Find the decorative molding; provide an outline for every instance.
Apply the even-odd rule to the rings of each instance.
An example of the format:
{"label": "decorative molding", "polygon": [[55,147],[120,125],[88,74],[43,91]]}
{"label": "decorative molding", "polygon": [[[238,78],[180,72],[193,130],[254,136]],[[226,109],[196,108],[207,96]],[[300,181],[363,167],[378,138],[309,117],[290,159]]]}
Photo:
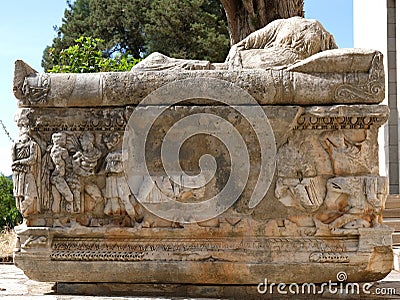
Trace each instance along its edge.
{"label": "decorative molding", "polygon": [[145,253],[141,252],[131,252],[121,251],[117,252],[103,251],[83,250],[81,251],[53,251],[51,254],[51,260],[62,261],[139,261],[143,260]]}
{"label": "decorative molding", "polygon": [[[242,255],[241,253],[252,251],[274,254],[285,252],[302,252],[315,251],[319,252],[323,251],[342,252],[352,244],[356,244],[358,241],[350,238],[343,239],[338,237],[329,239],[330,240],[315,238],[250,238],[247,240],[239,239],[225,239],[221,238],[209,239],[165,238],[155,239],[146,238],[128,239],[77,238],[55,238],[52,244],[51,260],[98,261],[131,261],[154,260],[166,260],[170,261],[189,260],[195,261],[199,260],[203,260],[208,257],[213,253],[217,253],[224,258],[213,258],[219,260],[227,260],[231,259],[230,254]],[[230,259],[224,259],[225,256]]]}
{"label": "decorative molding", "polygon": [[311,253],[309,258],[310,262],[325,263],[346,263],[350,262],[349,254],[347,253],[333,252],[315,252]]}
{"label": "decorative molding", "polygon": [[[125,108],[96,108],[87,109],[77,108],[74,114],[71,114],[67,111],[61,111],[49,108],[41,109],[41,115],[35,114],[31,121],[31,127],[33,131],[40,132],[80,131],[124,131],[130,114],[129,107]],[[58,114],[57,119],[53,118],[54,114]]]}
{"label": "decorative molding", "polygon": [[384,116],[380,117],[376,116],[317,116],[309,113],[305,113],[298,118],[297,123],[294,129],[297,130],[322,130],[345,129],[368,129],[372,126],[380,124],[385,120]]}

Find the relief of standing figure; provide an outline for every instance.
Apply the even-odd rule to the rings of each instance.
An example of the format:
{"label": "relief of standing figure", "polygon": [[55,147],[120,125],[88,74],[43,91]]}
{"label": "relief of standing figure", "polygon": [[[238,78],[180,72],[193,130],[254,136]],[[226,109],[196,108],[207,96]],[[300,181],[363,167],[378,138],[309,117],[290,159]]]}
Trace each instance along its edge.
{"label": "relief of standing figure", "polygon": [[65,206],[68,213],[73,211],[73,194],[71,190],[66,181],[66,171],[67,165],[71,163],[68,151],[66,148],[67,139],[65,133],[54,133],[52,136],[52,140],[53,144],[50,151],[50,156],[54,164],[55,168],[50,177],[50,181],[56,189],[53,189],[53,203],[52,208],[53,212],[59,212],[61,207],[61,197],[62,195],[66,202]]}
{"label": "relief of standing figure", "polygon": [[18,140],[13,146],[12,153],[12,158],[13,162],[12,164],[14,189],[13,190],[16,201],[17,208],[25,218],[29,216],[29,215],[39,211],[38,202],[39,198],[38,185],[37,179],[40,179],[40,163],[41,153],[40,148],[36,142],[26,133],[23,133]]}
{"label": "relief of standing figure", "polygon": [[[77,151],[73,156],[72,164],[74,173],[81,179],[79,185],[82,185],[85,192],[91,197],[93,201],[85,203],[85,209],[88,211],[93,211],[97,204],[101,203],[103,200],[102,194],[100,189],[95,182],[91,181],[90,177],[94,176],[96,171],[96,167],[99,159],[101,156],[101,151],[94,146],[95,138],[93,134],[89,132],[86,132],[81,135],[79,139],[81,146],[81,151]],[[77,207],[80,208],[81,206],[81,199],[76,199]]]}
{"label": "relief of standing figure", "polygon": [[40,182],[41,151],[39,145],[29,136],[29,120],[27,116],[27,111],[21,110],[15,117],[17,124],[21,132],[17,142],[15,142],[12,148],[12,155],[13,187],[13,191],[16,201],[17,208],[25,218],[32,214],[40,211],[39,198],[40,200],[40,194],[39,190]]}
{"label": "relief of standing figure", "polygon": [[[106,165],[105,169],[106,173],[106,187],[105,196],[106,202],[104,212],[107,215],[119,215],[124,214],[125,211],[133,220],[136,215],[136,212],[130,200],[131,192],[124,174],[122,151],[115,151],[108,154],[106,158]],[[105,137],[104,140],[106,145],[109,150],[113,149],[118,143],[120,139],[119,133],[112,133],[109,137]]]}

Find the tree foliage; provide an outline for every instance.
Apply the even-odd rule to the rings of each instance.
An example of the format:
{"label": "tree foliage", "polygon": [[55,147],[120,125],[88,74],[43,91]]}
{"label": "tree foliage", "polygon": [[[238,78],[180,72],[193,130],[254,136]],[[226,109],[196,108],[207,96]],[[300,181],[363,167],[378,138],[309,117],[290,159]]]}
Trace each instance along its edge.
{"label": "tree foliage", "polygon": [[[76,39],[74,45],[62,50],[57,56],[59,61],[59,64],[52,66],[54,67],[47,72],[54,73],[83,73],[100,72],[123,71],[129,71],[139,60],[130,55],[124,54],[118,54],[113,58],[104,57],[102,49],[103,49],[104,40],[88,37],[81,37]],[[49,54],[50,56],[57,51],[53,48],[49,48]]]}
{"label": "tree foliage", "polygon": [[56,65],[61,65],[61,51],[75,45],[75,40],[82,36],[103,39],[101,46],[102,55],[106,58],[112,57],[119,53],[137,58],[141,58],[154,51],[179,58],[186,58],[209,59],[213,61],[220,61],[224,59],[229,47],[229,40],[225,16],[221,3],[217,0],[81,0],[68,0],[61,27],[55,27],[57,35],[54,39],[52,45],[45,48],[42,60],[42,66],[46,71],[51,69]]}
{"label": "tree foliage", "polygon": [[13,183],[11,179],[7,177],[0,173],[0,228],[11,228],[23,221],[22,220],[22,217],[18,211],[15,204],[15,200],[13,196]]}
{"label": "tree foliage", "polygon": [[151,4],[151,9],[147,11],[146,15],[148,22],[145,26],[145,33],[146,45],[148,53],[157,51],[169,56],[179,58],[204,59],[214,61],[223,61],[225,58],[229,49],[229,44],[228,33],[222,7],[219,1],[201,0],[154,0]]}
{"label": "tree foliage", "polygon": [[144,17],[144,13],[147,9],[149,5],[149,0],[89,0],[89,6],[90,14],[88,20],[92,31],[91,36],[105,40],[105,47],[108,57],[116,52],[125,53],[129,54],[136,58],[140,58],[144,48],[143,26],[145,21]]}
{"label": "tree foliage", "polygon": [[45,48],[42,59],[42,66],[45,71],[60,63],[60,59],[59,55],[62,50],[74,45],[74,41],[80,37],[85,35],[88,36],[92,36],[90,25],[88,21],[90,13],[89,8],[89,0],[77,0],[73,3],[69,0],[67,0],[67,8],[64,12],[64,16],[62,20],[62,27],[53,26],[58,36],[53,39],[52,45]]}
{"label": "tree foliage", "polygon": [[51,69],[56,65],[60,65],[61,61],[60,54],[62,50],[75,45],[75,41],[83,36],[101,39],[105,41],[101,44],[103,56],[108,58],[113,56],[115,53],[119,53],[133,56],[135,58],[140,58],[141,54],[144,50],[143,27],[144,22],[143,18],[146,7],[150,0],[76,0],[74,1],[68,0],[61,27],[55,27],[57,35],[53,40],[52,45],[47,47],[44,51],[42,62],[42,66],[46,71]]}

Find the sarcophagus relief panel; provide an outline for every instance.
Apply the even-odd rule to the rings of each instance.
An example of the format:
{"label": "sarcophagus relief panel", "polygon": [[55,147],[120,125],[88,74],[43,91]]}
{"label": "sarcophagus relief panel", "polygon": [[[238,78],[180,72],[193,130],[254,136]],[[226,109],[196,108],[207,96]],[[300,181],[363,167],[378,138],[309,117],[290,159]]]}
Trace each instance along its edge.
{"label": "sarcophagus relief panel", "polygon": [[[267,67],[269,49],[247,49],[254,46],[254,37],[233,47],[226,63],[221,65],[198,61],[177,60],[158,54],[151,55],[130,72],[91,74],[39,74],[20,61],[16,65],[14,88],[20,107],[17,118],[20,134],[12,149],[14,192],[18,208],[24,217],[24,224],[17,228],[19,241],[15,253],[15,261],[32,279],[45,281],[90,282],[225,284],[257,284],[267,278],[273,282],[325,282],[336,280],[337,272],[345,272],[350,282],[382,279],[392,268],[391,229],[382,223],[382,213],[388,193],[388,180],[378,172],[378,129],[388,119],[389,109],[383,105],[384,85],[382,56],[378,51],[359,49],[339,50],[331,39],[329,50],[302,56],[301,59]],[[279,27],[256,33],[260,38]],[[252,65],[258,60],[262,60],[259,69]],[[59,272],[61,264],[66,271]]]}
{"label": "sarcophagus relief panel", "polygon": [[[126,172],[126,160],[134,153],[124,150],[123,144],[130,118],[135,107],[93,108],[74,108],[61,111],[57,108],[23,108],[20,113],[21,137],[14,145],[14,181],[24,180],[30,189],[28,198],[25,191],[16,189],[17,200],[28,225],[20,232],[21,248],[17,255],[39,248],[46,251],[50,262],[67,261],[73,263],[84,261],[100,263],[114,260],[124,262],[193,261],[198,263],[204,260],[250,263],[283,263],[292,257],[294,263],[341,265],[352,261],[359,253],[359,230],[384,230],[389,237],[391,232],[382,225],[381,216],[388,190],[387,178],[378,175],[377,129],[387,118],[388,110],[383,106],[370,106],[361,105],[350,107],[324,107],[274,106],[262,107],[273,133],[275,154],[268,159],[275,160],[270,178],[260,178],[262,164],[260,140],[250,122],[230,106],[177,106],[165,110],[152,126],[145,145],[148,174]],[[163,160],[162,147],[168,132],[178,120],[197,115],[206,115],[214,113],[224,120],[231,120],[232,126],[243,138],[243,144],[249,159],[249,168],[242,193],[229,207],[212,218],[196,219],[195,211],[191,214],[186,211],[165,216],[156,211],[173,199],[184,204],[203,203],[221,193],[232,171],[231,150],[215,136],[202,132],[187,139],[180,146],[178,155],[182,173],[167,173]],[[265,184],[269,180],[270,186],[265,188],[263,196],[253,208],[250,204],[252,195],[259,182]],[[215,157],[215,165],[202,165],[201,160],[205,154]],[[175,134],[177,145],[180,136],[190,132],[190,126],[182,126]],[[37,236],[32,229],[43,226],[49,230],[45,234]],[[118,231],[124,238],[107,237],[108,230]],[[290,243],[299,243],[295,258],[289,254],[295,246]],[[331,243],[323,249],[319,246],[323,241]],[[218,171],[212,176],[208,176],[214,168]],[[149,117],[143,112],[143,119]]]}

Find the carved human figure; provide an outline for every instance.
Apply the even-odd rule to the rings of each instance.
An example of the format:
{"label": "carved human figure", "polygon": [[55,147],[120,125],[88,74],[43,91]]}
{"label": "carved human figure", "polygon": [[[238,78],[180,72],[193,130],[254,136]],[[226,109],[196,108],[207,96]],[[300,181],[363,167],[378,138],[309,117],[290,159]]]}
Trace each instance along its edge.
{"label": "carved human figure", "polygon": [[[93,134],[89,132],[86,132],[81,135],[79,139],[82,149],[78,151],[73,155],[73,159],[72,164],[74,173],[81,179],[80,183],[83,187],[85,192],[94,200],[94,203],[90,203],[88,210],[92,210],[96,204],[103,200],[101,191],[99,187],[93,182],[90,179],[91,176],[95,175],[95,171],[98,161],[101,156],[101,151],[94,146],[95,139]],[[80,208],[81,206],[81,200],[80,198],[76,200],[77,207]]]}
{"label": "carved human figure", "polygon": [[60,133],[54,133],[52,136],[52,140],[53,144],[50,151],[50,156],[54,165],[54,170],[50,177],[50,181],[56,189],[52,193],[53,197],[53,201],[52,210],[55,212],[59,212],[61,205],[61,195],[66,202],[65,205],[67,212],[73,212],[73,201],[74,199],[73,194],[66,180],[66,169],[68,164],[71,164],[70,158],[67,148],[66,150],[67,138],[66,133],[62,132]]}
{"label": "carved human figure", "polygon": [[31,103],[44,102],[46,99],[49,90],[50,84],[50,78],[48,74],[34,74],[36,75],[26,77],[23,84],[22,91],[28,98]]}
{"label": "carved human figure", "polygon": [[[109,152],[105,159],[106,163],[105,169],[106,173],[106,183],[105,198],[106,200],[104,212],[107,215],[120,215],[126,212],[132,219],[136,216],[136,212],[130,200],[131,192],[124,174],[122,151]],[[111,150],[117,145],[120,139],[119,133],[113,133],[109,136],[104,138],[104,141],[108,149]]]}
{"label": "carved human figure", "polygon": [[41,153],[39,145],[25,132],[21,134],[17,142],[15,142],[12,148],[12,158],[13,182],[14,186],[13,190],[16,201],[16,206],[23,216],[26,217],[40,210],[39,203],[39,182],[36,181],[40,179],[40,169]]}
{"label": "carved human figure", "polygon": [[84,176],[89,176],[94,175],[96,165],[101,155],[101,151],[94,147],[94,135],[88,132],[84,132],[79,139],[82,147],[82,151],[77,151],[73,156],[73,161],[75,168],[76,174]]}

